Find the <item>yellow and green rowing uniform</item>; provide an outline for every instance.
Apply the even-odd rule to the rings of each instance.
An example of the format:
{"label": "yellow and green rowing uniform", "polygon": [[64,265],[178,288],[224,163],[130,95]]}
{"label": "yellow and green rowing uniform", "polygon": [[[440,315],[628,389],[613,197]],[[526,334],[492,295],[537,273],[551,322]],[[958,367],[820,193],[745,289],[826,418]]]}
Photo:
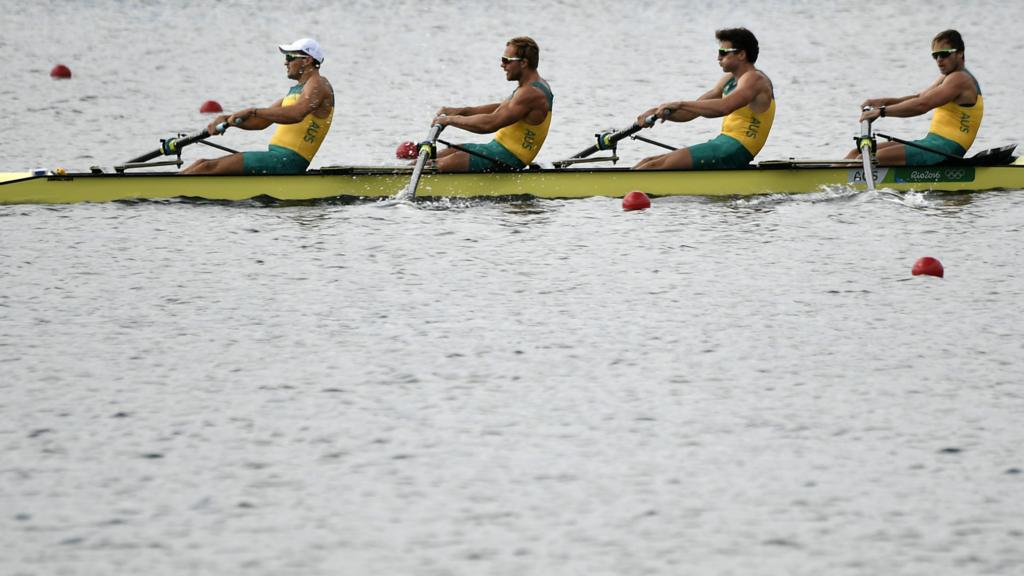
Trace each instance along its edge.
{"label": "yellow and green rowing uniform", "polygon": [[[754,112],[748,104],[723,117],[721,132],[717,137],[708,142],[689,147],[694,169],[740,168],[748,165],[764,146],[773,124],[776,106],[774,92],[769,106],[764,112]],[[728,96],[737,86],[737,80],[733,76],[723,88],[723,97]]]}
{"label": "yellow and green rowing uniform", "polygon": [[[307,114],[300,122],[292,124],[278,124],[266,151],[258,152],[243,152],[244,174],[282,174],[299,173],[304,172],[322,144],[330,128],[334,111],[333,106],[326,118],[318,118],[312,113]],[[304,85],[298,84],[292,87],[281,103],[282,107],[295,105],[301,96]]]}
{"label": "yellow and green rowing uniform", "polygon": [[[936,108],[926,137],[915,141],[914,143],[952,156],[963,157],[974,142],[978,133],[984,113],[984,102],[980,85],[974,75],[965,69],[964,72],[971,76],[977,91],[977,99],[973,105],[962,105],[952,101]],[[932,165],[940,163],[945,160],[945,156],[910,146],[905,146],[906,163],[917,165]]]}
{"label": "yellow and green rowing uniform", "polygon": [[[540,81],[535,81],[528,85],[540,90],[546,97],[548,108],[546,116],[540,124],[534,125],[528,123],[524,120],[520,120],[513,124],[500,129],[496,134],[494,140],[519,160],[524,166],[530,164],[535,159],[547,137],[552,118],[553,100],[553,94],[548,85]],[[516,90],[511,94],[514,98]]]}

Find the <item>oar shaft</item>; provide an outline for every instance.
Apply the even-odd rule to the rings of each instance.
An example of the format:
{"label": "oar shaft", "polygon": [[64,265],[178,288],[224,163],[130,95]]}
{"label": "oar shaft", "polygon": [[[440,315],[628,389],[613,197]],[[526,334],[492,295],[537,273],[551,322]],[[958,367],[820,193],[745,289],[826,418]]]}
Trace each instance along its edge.
{"label": "oar shaft", "polygon": [[646,127],[654,124],[659,118],[653,114],[645,118],[644,124],[636,123],[632,124],[629,128],[613,133],[602,133],[596,135],[598,142],[594,145],[582,151],[571,157],[571,159],[575,159],[584,158],[598,151],[612,148],[618,141],[631,136]]}
{"label": "oar shaft", "polygon": [[890,141],[909,146],[928,152],[934,153],[959,162],[965,160],[961,157],[957,156],[910,141],[905,140],[895,137],[880,133],[877,134],[877,135]]}
{"label": "oar shaft", "polygon": [[[161,147],[153,151],[133,159],[128,162],[128,164],[146,162],[160,156],[165,155],[169,156],[178,154],[182,148],[199,141],[210,137],[211,135],[208,129],[205,129],[196,133],[182,137],[169,139],[162,142]],[[215,127],[216,133],[220,134],[226,131],[229,126],[228,122],[223,122]]]}
{"label": "oar shaft", "polygon": [[436,147],[436,142],[444,126],[439,124],[435,124],[431,126],[426,142],[421,143],[417,159],[408,188],[407,188],[410,199],[414,199],[420,178],[427,162],[434,154]]}
{"label": "oar shaft", "polygon": [[587,148],[572,156],[572,159],[584,158],[602,150],[611,148],[617,142],[638,132],[644,127],[639,124],[635,123],[627,129],[613,133],[605,133],[597,134],[598,143]]}
{"label": "oar shaft", "polygon": [[[865,182],[867,186],[868,190],[875,190],[873,163],[875,153],[876,145],[875,139],[872,133],[871,124],[871,120],[865,119],[861,121],[861,131],[858,140],[858,147],[861,152]],[[864,111],[870,110],[870,107],[865,107]]]}

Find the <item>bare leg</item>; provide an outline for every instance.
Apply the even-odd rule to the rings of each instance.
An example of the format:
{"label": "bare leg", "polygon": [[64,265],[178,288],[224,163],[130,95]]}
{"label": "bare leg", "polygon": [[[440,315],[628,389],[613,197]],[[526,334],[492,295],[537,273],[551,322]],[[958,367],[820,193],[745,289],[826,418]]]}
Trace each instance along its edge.
{"label": "bare leg", "polygon": [[[879,146],[876,155],[878,164],[882,166],[901,166],[906,165],[906,149],[905,145],[893,142],[889,142]],[[891,144],[891,146],[885,146],[885,144]]]}
{"label": "bare leg", "polygon": [[448,148],[437,153],[435,167],[441,172],[469,172],[469,154],[452,148]]}
{"label": "bare leg", "polygon": [[680,148],[680,149],[661,155],[649,157],[642,160],[633,167],[635,170],[651,170],[680,169],[685,170],[692,169],[693,165],[693,161],[690,151],[686,148]]}
{"label": "bare leg", "polygon": [[202,159],[197,161],[182,171],[181,174],[242,174],[244,169],[242,153],[237,153],[215,159]]}

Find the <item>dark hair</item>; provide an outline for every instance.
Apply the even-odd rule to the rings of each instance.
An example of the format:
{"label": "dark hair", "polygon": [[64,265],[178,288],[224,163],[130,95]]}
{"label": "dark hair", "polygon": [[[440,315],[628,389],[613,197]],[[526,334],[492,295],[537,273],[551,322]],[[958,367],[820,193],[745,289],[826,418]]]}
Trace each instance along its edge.
{"label": "dark hair", "polygon": [[745,28],[734,28],[718,30],[715,34],[717,40],[730,42],[733,48],[737,48],[746,52],[747,60],[752,64],[756,62],[759,54],[759,49],[758,42],[754,34]]}
{"label": "dark hair", "polygon": [[506,46],[514,46],[516,50],[516,57],[525,58],[530,68],[537,69],[539,62],[539,46],[532,38],[523,36],[513,38],[506,43]]}
{"label": "dark hair", "polygon": [[948,44],[953,48],[955,48],[958,52],[963,53],[965,49],[963,40],[959,32],[953,29],[949,29],[941,32],[935,36],[932,42],[934,44],[940,42]]}

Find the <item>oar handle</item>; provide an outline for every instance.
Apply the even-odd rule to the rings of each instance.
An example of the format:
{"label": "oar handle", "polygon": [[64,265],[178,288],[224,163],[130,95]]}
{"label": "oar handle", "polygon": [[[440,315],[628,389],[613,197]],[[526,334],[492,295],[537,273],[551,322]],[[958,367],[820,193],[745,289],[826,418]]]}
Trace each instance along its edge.
{"label": "oar handle", "polygon": [[669,108],[665,108],[660,117],[656,114],[652,114],[644,118],[643,127],[650,127],[654,125],[657,120],[667,120],[676,110]]}

